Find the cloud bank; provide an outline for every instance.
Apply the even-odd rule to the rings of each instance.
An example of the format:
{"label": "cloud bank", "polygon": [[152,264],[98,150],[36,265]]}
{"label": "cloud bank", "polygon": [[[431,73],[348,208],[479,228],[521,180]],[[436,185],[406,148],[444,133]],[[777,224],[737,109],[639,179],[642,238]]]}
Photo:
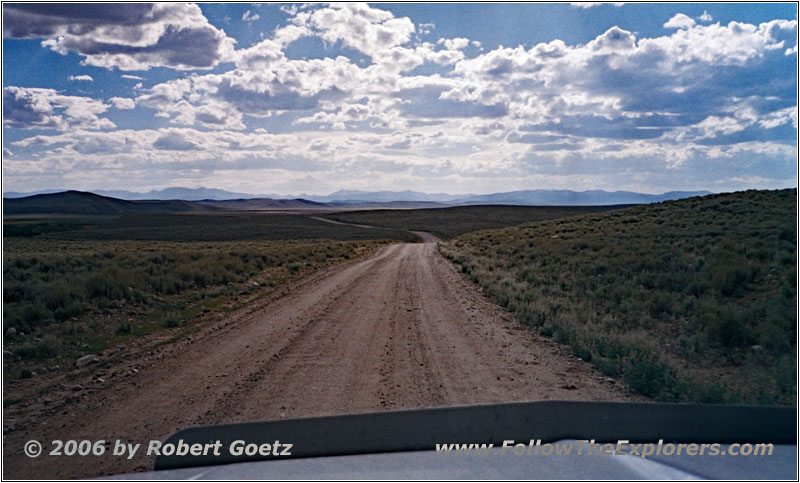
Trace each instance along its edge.
{"label": "cloud bank", "polygon": [[[40,38],[44,47],[60,53],[76,52],[88,66],[139,72],[120,77],[142,81],[147,70],[156,67],[191,71],[185,76],[133,90],[129,97],[111,97],[108,101],[60,94],[56,90],[10,86],[4,88],[4,127],[29,130],[50,129],[61,133],[40,133],[12,143],[9,148],[42,169],[69,166],[85,174],[88,168],[130,173],[130,183],[143,183],[148,173],[171,173],[169,185],[211,178],[217,186],[231,186],[244,171],[257,192],[386,187],[441,188],[442,180],[454,191],[499,190],[505,187],[558,187],[654,190],[784,186],[796,176],[797,134],[796,20],[778,19],[753,25],[745,22],[715,23],[707,12],[696,18],[680,13],[663,20],[663,35],[646,37],[613,25],[586,43],[570,45],[559,39],[532,45],[481,50],[481,41],[464,36],[425,41],[418,35],[435,27],[363,3],[282,8],[290,19],[253,45],[236,49],[234,40],[208,21],[196,4],[53,5],[6,5],[3,28],[9,38]],[[106,116],[109,109],[149,113],[167,128],[118,129]],[[286,53],[299,39],[312,39],[356,54],[298,58]],[[21,182],[32,180],[16,162],[3,167]],[[240,18],[249,23],[260,17],[248,10]],[[229,61],[229,69],[204,71]],[[90,187],[92,176],[75,182]]]}

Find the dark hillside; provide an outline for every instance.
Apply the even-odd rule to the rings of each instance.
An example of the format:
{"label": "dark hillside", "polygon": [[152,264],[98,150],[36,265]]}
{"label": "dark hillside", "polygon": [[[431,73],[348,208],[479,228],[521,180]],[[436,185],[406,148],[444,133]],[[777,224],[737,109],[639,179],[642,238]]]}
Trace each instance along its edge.
{"label": "dark hillside", "polygon": [[129,213],[194,211],[203,208],[191,202],[176,200],[128,201],[80,191],[67,191],[58,193],[34,195],[22,198],[3,198],[3,215],[46,214],[106,215]]}

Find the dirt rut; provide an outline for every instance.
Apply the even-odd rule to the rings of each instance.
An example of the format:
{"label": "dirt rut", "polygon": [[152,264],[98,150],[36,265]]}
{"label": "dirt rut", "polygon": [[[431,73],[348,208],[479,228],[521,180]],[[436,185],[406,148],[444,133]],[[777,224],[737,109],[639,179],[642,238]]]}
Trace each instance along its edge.
{"label": "dirt rut", "polygon": [[634,399],[624,387],[603,377],[564,348],[534,334],[481,294],[480,290],[438,254],[432,235],[419,233],[426,243],[390,245],[368,258],[339,266],[310,278],[270,303],[254,303],[188,340],[166,346],[147,361],[140,361],[138,373],[94,390],[92,394],[4,435],[5,478],[47,478],[86,477],[152,469],[152,459],[139,455],[130,461],[114,456],[26,458],[21,452],[23,444],[32,438],[48,444],[53,439],[123,440],[136,443],[165,438],[180,428],[198,425],[466,404],[551,399],[614,400]]}

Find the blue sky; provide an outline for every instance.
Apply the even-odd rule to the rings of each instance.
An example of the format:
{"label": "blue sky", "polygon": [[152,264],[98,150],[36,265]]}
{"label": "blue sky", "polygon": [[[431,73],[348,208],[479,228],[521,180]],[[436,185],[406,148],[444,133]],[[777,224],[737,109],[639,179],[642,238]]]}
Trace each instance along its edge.
{"label": "blue sky", "polygon": [[705,189],[713,191],[788,187],[797,185],[797,10],[795,4],[384,4],[119,4],[3,5],[3,191],[30,191],[57,188],[150,190],[172,186],[211,187],[260,194],[328,193],[340,189],[410,189],[433,192],[480,193],[526,189],[598,189],[649,192]]}

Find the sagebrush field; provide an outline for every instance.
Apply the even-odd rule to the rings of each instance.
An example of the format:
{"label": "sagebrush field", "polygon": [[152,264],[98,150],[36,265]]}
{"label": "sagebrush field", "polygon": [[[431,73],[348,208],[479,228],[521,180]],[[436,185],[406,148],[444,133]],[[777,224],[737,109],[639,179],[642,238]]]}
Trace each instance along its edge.
{"label": "sagebrush field", "polygon": [[3,329],[17,334],[5,337],[4,350],[10,353],[3,366],[6,381],[46,371],[56,365],[70,367],[77,358],[87,353],[96,353],[134,337],[145,335],[160,329],[192,331],[191,321],[203,312],[221,308],[226,301],[243,296],[263,294],[306,273],[370,252],[384,241],[361,241],[301,240],[224,242],[78,241],[20,238],[6,238],[4,250]]}
{"label": "sagebrush field", "polygon": [[609,210],[620,209],[620,206],[518,206],[496,205],[481,205],[426,209],[402,210],[376,210],[333,213],[325,217],[342,222],[371,225],[388,230],[405,230],[426,231],[434,234],[443,239],[449,239],[465,233],[482,230],[512,226],[527,222],[546,220]]}

